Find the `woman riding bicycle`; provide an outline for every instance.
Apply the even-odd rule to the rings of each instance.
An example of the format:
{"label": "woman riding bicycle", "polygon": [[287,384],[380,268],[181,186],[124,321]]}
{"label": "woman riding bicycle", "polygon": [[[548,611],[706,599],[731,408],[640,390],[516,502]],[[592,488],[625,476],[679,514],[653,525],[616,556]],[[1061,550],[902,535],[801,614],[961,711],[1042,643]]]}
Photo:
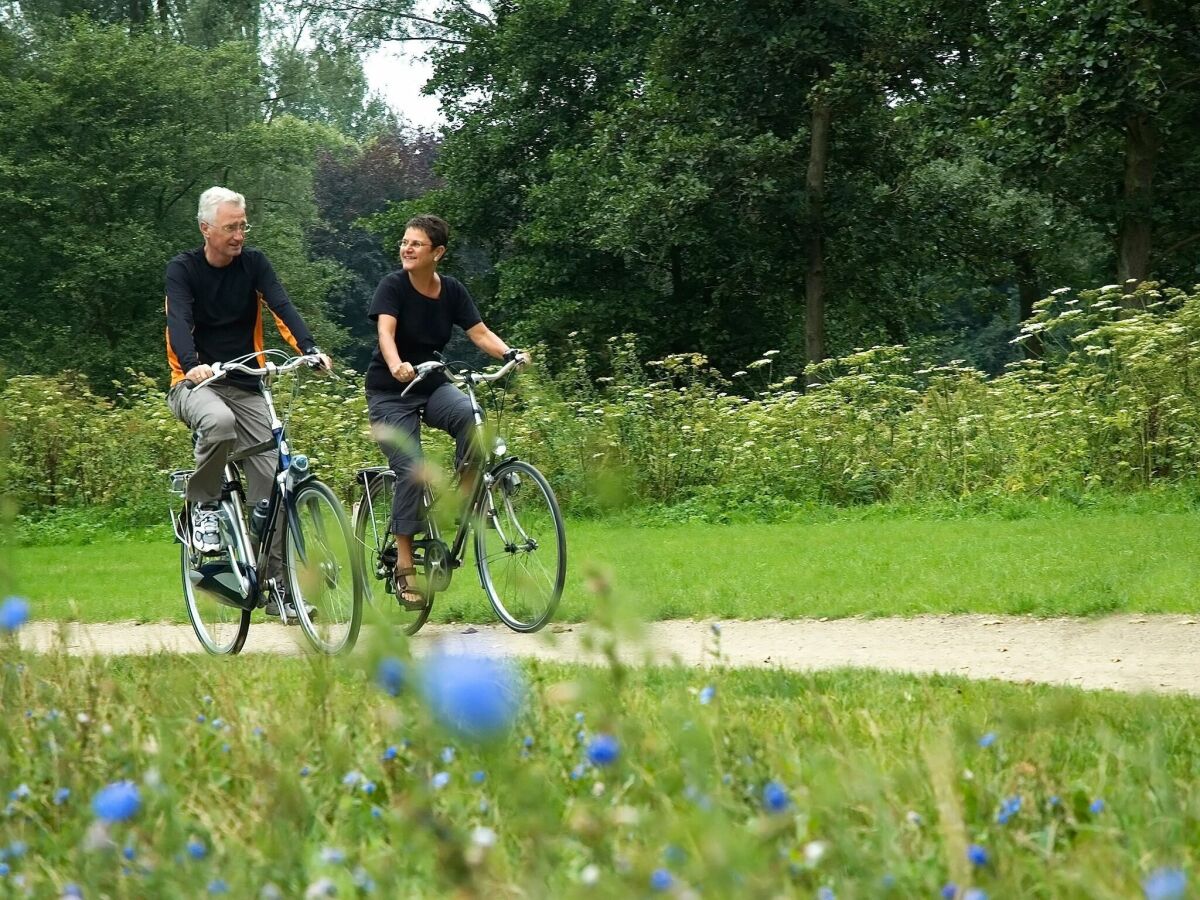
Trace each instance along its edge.
{"label": "woman riding bicycle", "polygon": [[449,225],[436,215],[420,215],[408,221],[399,249],[402,268],[384,277],[376,289],[368,314],[377,326],[378,343],[366,374],[366,391],[371,427],[396,476],[390,529],[396,539],[395,579],[397,600],[408,608],[421,608],[425,602],[412,561],[412,536],[424,530],[421,506],[425,479],[421,471],[420,421],[454,436],[456,468],[475,453],[471,445],[474,416],[469,399],[439,372],[425,378],[402,397],[401,393],[416,376],[415,365],[431,360],[447,346],[454,325],[459,325],[480,350],[497,359],[528,359],[527,355],[512,349],[484,324],[473,300],[463,283],[436,270],[447,249]]}

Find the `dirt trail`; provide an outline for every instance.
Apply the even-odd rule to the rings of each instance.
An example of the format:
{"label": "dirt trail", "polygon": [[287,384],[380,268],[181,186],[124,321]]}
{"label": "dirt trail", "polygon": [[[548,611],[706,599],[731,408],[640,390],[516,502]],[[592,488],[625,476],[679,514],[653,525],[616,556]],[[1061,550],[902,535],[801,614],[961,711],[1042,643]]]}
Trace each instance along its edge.
{"label": "dirt trail", "polygon": [[[1200,694],[1200,620],[1190,616],[1123,615],[1094,620],[1029,618],[970,615],[819,621],[720,621],[720,651],[725,664],[801,670],[860,667],[916,673],[945,673],[974,678],[1055,683],[1085,688]],[[140,654],[201,652],[190,626],[127,623],[89,625],[32,623],[20,631],[23,646],[44,650],[62,642],[70,653]],[[530,656],[563,661],[594,662],[597,658],[580,646],[587,625],[558,626],[552,633],[534,636],[516,634],[499,625],[428,625],[413,642],[418,654],[438,644],[495,655]],[[649,625],[644,651],[656,662],[678,661],[687,665],[712,665],[717,640],[711,622],[669,621]],[[303,636],[296,627],[257,623],[252,625],[244,652],[294,654],[304,652]]]}

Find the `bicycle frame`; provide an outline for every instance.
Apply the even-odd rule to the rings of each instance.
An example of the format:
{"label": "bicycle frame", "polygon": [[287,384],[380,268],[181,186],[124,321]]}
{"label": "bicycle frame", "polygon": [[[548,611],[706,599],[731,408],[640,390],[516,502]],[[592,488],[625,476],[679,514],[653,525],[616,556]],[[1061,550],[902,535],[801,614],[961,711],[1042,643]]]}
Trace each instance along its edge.
{"label": "bicycle frame", "polygon": [[[277,413],[270,385],[274,378],[295,366],[282,369],[269,362],[261,370],[243,366],[240,361],[231,361],[218,369],[212,378],[198,384],[196,389],[222,377],[229,371],[247,371],[265,377],[260,387],[270,415],[272,438],[231,456],[225,465],[222,495],[228,497],[234,514],[230,523],[239,559],[246,560],[246,572],[238,566],[233,567],[239,583],[240,592],[220,581],[216,573],[204,575],[198,585],[238,608],[253,609],[262,604],[261,591],[266,582],[265,569],[276,530],[286,518],[287,526],[295,537],[300,558],[305,559],[303,539],[293,498],[296,487],[313,477],[306,464],[299,472],[293,472],[293,461],[305,458],[301,455],[293,456],[287,441],[285,426]],[[248,458],[273,450],[277,451],[276,472],[269,497],[266,522],[256,541],[252,541],[244,503],[246,499],[237,464]],[[186,544],[191,521],[185,523],[184,534],[175,536]],[[185,504],[185,518],[190,519],[190,507]]]}
{"label": "bicycle frame", "polygon": [[[475,378],[452,379],[463,385],[470,402],[474,419],[475,441],[480,457],[470,493],[462,504],[458,525],[452,542],[448,545],[438,536],[436,521],[431,521],[429,537],[447,545],[447,561],[450,570],[461,568],[465,559],[465,545],[477,520],[487,512],[481,508],[490,481],[492,468],[516,456],[503,456],[488,463],[488,458],[495,455],[495,446],[490,451],[484,446],[486,435],[486,417],[474,391]],[[364,471],[362,480],[364,499],[371,514],[371,522],[375,521],[368,480],[372,477],[384,477],[391,471],[383,467]],[[510,362],[492,376],[481,376],[479,380],[494,381],[506,376],[515,364]],[[417,368],[423,378],[427,372],[443,367],[440,362],[435,365],[424,363]],[[430,491],[428,506],[432,509],[434,499]],[[414,549],[427,542],[414,541]]]}

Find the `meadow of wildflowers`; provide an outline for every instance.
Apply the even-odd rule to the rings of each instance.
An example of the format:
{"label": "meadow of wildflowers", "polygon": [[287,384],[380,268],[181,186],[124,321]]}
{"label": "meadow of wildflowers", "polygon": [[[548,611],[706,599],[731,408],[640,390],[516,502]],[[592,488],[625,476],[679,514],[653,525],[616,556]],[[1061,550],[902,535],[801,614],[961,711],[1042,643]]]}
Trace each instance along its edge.
{"label": "meadow of wildflowers", "polygon": [[[23,655],[9,636],[0,638],[0,802],[0,893],[5,896],[470,897],[1055,897],[1186,897],[1198,863],[1200,708],[1190,699],[845,672],[808,675],[723,669],[715,632],[712,668],[580,668],[443,654],[412,660],[403,641],[379,637],[356,659],[77,658]],[[605,641],[629,640],[614,614]]]}

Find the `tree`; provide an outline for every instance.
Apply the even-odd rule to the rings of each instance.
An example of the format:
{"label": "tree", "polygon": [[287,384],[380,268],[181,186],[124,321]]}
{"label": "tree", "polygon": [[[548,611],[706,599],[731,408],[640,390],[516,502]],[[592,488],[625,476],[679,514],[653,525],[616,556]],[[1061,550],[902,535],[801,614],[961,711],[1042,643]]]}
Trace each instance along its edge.
{"label": "tree", "polygon": [[302,225],[316,214],[311,201],[311,160],[318,149],[341,142],[333,132],[286,117],[265,124],[259,63],[251,47],[229,44],[210,51],[196,50],[123,30],[78,22],[64,40],[49,42],[8,62],[0,87],[0,220],[10,224],[0,248],[0,356],[12,371],[37,373],[79,368],[105,385],[126,367],[165,373],[162,274],[167,260],[179,250],[200,243],[194,219],[196,196],[213,182],[233,186],[246,194],[258,228],[254,240],[271,254],[282,278],[324,346],[335,347],[341,339],[324,314],[325,295],[339,276],[335,266],[309,262],[303,242]]}

